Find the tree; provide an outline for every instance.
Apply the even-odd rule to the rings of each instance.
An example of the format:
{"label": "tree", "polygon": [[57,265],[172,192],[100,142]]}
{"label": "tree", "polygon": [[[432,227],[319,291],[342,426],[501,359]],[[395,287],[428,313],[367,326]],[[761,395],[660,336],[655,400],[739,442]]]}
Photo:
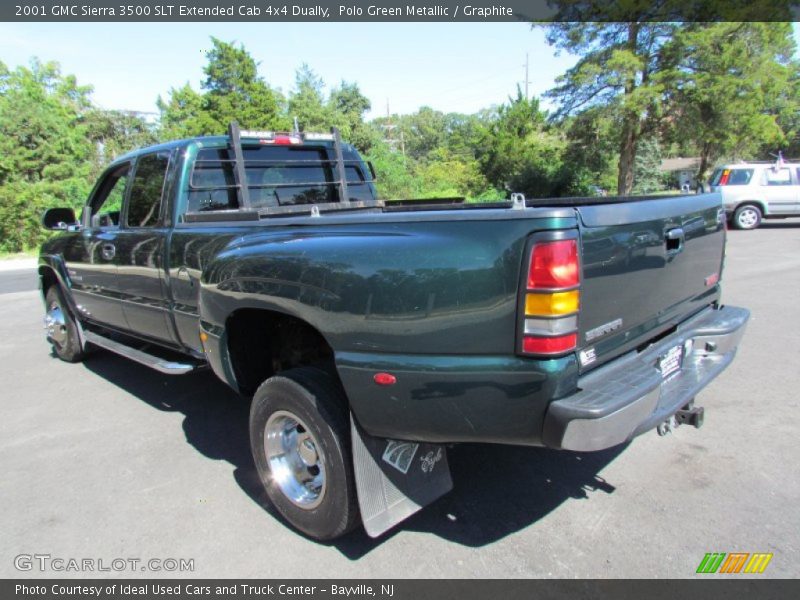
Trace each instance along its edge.
{"label": "tree", "polygon": [[[480,165],[476,159],[468,157],[451,155],[445,148],[439,148],[430,156],[428,160],[418,165],[415,169],[415,173],[419,181],[423,182],[421,197],[457,197],[480,198],[486,197],[491,187],[480,169]],[[488,194],[496,199],[498,194]]]}
{"label": "tree", "polygon": [[444,113],[425,106],[414,113],[405,116],[400,119],[400,129],[403,134],[404,143],[407,155],[415,159],[422,159],[435,150],[445,144],[447,133],[447,121]]}
{"label": "tree", "polygon": [[419,197],[420,193],[419,181],[410,173],[406,162],[400,153],[391,149],[387,143],[381,140],[371,147],[365,158],[373,163],[378,175],[377,185],[378,195],[380,199],[398,199]]}
{"label": "tree", "polygon": [[663,90],[662,78],[675,66],[664,58],[674,56],[663,51],[678,27],[676,23],[633,22],[562,22],[548,25],[547,40],[550,45],[581,55],[576,65],[558,78],[556,87],[547,93],[560,103],[560,115],[570,115],[592,107],[604,107],[619,120],[617,193],[621,195],[629,195],[633,189],[634,163],[638,141],[642,134],[654,129],[659,116],[659,103]]}
{"label": "tree", "polygon": [[232,120],[236,120],[241,127],[249,129],[261,129],[280,128],[286,124],[280,113],[281,98],[266,83],[258,73],[258,64],[245,49],[242,45],[237,46],[233,43],[227,43],[212,37],[213,48],[208,54],[208,62],[204,70],[206,77],[202,85],[206,93],[206,108],[210,117],[218,126],[218,133],[226,130],[228,125]]}
{"label": "tree", "polygon": [[290,94],[288,108],[291,119],[297,119],[301,131],[327,132],[333,123],[333,112],[325,100],[324,91],[324,81],[304,62],[296,72],[295,81],[295,90]]}
{"label": "tree", "polygon": [[539,102],[534,98],[526,99],[518,88],[516,98],[509,98],[509,102],[500,107],[495,118],[491,121],[479,146],[478,157],[483,174],[493,187],[508,192],[520,192],[530,197],[558,196],[564,186],[561,169],[566,142],[562,136],[548,127],[546,114],[539,109]]}
{"label": "tree", "polygon": [[85,113],[84,120],[89,140],[95,145],[94,168],[90,175],[90,179],[95,179],[109,161],[118,156],[134,149],[154,144],[157,140],[155,126],[137,114],[124,111],[108,110],[92,107]]}
{"label": "tree", "polygon": [[668,86],[668,102],[675,121],[674,135],[692,142],[700,157],[697,179],[704,181],[715,161],[725,157],[755,158],[763,146],[775,151],[791,142],[800,104],[800,89],[797,76],[799,64],[791,59],[795,48],[790,23],[689,23],[676,34],[673,49],[679,66],[665,82]]}
{"label": "tree", "polygon": [[634,183],[632,191],[636,194],[649,194],[664,189],[664,178],[660,169],[661,163],[661,151],[659,143],[656,137],[650,136],[641,138],[638,145],[638,149],[634,163]]}
{"label": "tree", "polygon": [[91,87],[78,85],[74,76],[62,74],[58,63],[33,59],[28,67],[21,66],[11,71],[0,61],[0,251],[19,251],[37,244],[46,235],[38,223],[45,208],[59,205],[77,207],[85,200],[89,187],[89,176],[94,148],[87,135],[85,117],[90,105]]}
{"label": "tree", "polygon": [[204,69],[205,78],[201,86],[203,93],[195,92],[188,83],[179,89],[172,88],[166,101],[159,97],[158,104],[161,115],[161,139],[168,139],[225,133],[230,121],[237,121],[242,128],[260,130],[285,130],[289,128],[289,123],[283,110],[283,99],[279,93],[269,87],[265,81],[258,73],[258,64],[243,46],[225,42],[212,37],[212,48],[208,53],[208,61]]}
{"label": "tree", "polygon": [[565,188],[565,194],[575,196],[595,195],[599,189],[607,191],[616,189],[618,168],[617,159],[617,140],[618,122],[602,107],[593,107],[563,121],[560,126],[565,132],[568,144],[564,156],[563,179],[568,182]]}
{"label": "tree", "polygon": [[342,81],[339,87],[333,89],[328,100],[328,107],[333,116],[334,124],[339,127],[344,138],[354,145],[362,152],[366,152],[380,140],[381,135],[377,128],[364,122],[365,113],[371,109],[371,101],[362,94],[357,84]]}
{"label": "tree", "polygon": [[183,87],[170,89],[168,100],[164,100],[159,96],[157,100],[157,105],[161,115],[160,120],[160,137],[163,141],[203,135],[215,130],[217,126],[211,115],[207,112],[205,100],[203,95],[193,90],[187,81]]}

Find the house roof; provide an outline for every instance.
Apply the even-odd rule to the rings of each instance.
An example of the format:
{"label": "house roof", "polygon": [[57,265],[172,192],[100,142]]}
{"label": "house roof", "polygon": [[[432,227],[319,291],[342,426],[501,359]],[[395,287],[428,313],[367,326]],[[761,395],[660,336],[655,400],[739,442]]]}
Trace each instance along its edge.
{"label": "house roof", "polygon": [[669,172],[687,170],[695,170],[700,164],[700,157],[683,158],[679,157],[677,158],[670,158],[662,160],[660,168],[661,171]]}

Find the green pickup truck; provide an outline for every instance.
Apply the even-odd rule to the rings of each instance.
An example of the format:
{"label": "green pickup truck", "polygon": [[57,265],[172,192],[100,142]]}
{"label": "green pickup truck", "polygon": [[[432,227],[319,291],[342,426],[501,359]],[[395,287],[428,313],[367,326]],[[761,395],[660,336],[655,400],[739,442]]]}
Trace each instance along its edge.
{"label": "green pickup truck", "polygon": [[250,440],[255,465],[270,499],[289,523],[315,539],[334,539],[361,523],[375,537],[452,488],[446,446],[460,442],[516,444],[579,451],[607,449],[655,427],[662,434],[682,423],[700,426],[704,410],[694,404],[695,395],[732,363],[749,311],[720,304],[720,279],[724,262],[725,214],[717,194],[648,198],[572,198],[527,200],[517,193],[507,202],[471,205],[458,200],[385,202],[376,198],[374,169],[332,129],[331,134],[247,132],[232,124],[227,135],[178,141],[138,150],[114,160],[94,187],[79,219],[71,209],[49,209],[42,220],[46,228],[60,231],[42,246],[39,265],[47,338],[60,359],[76,363],[97,346],[173,375],[207,368],[251,401]]}

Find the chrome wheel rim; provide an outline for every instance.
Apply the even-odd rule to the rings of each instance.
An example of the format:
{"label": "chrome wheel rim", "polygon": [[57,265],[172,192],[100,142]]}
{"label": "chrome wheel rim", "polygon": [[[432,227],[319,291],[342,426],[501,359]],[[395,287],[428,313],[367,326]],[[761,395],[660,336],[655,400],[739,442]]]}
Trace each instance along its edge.
{"label": "chrome wheel rim", "polygon": [[319,505],[323,498],[326,490],[325,463],[318,441],[307,426],[299,417],[288,411],[277,411],[268,418],[264,432],[264,451],[273,481],[277,484],[283,494],[294,504],[309,511]]}
{"label": "chrome wheel rim", "polygon": [[64,314],[60,306],[56,303],[52,303],[49,308],[45,316],[44,324],[48,340],[59,347],[63,347],[67,341],[68,333]]}
{"label": "chrome wheel rim", "polygon": [[738,221],[740,225],[744,228],[750,228],[754,227],[757,223],[758,219],[758,215],[754,209],[745,209],[739,213]]}

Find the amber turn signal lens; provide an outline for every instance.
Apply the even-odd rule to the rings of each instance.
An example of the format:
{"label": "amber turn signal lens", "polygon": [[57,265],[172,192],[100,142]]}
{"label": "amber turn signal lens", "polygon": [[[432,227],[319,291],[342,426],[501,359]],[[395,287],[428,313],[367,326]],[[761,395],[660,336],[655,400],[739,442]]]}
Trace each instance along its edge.
{"label": "amber turn signal lens", "polygon": [[553,316],[570,314],[578,311],[579,305],[579,294],[578,290],[571,290],[573,291],[549,293],[530,293],[526,294],[525,305],[525,314],[528,316]]}

